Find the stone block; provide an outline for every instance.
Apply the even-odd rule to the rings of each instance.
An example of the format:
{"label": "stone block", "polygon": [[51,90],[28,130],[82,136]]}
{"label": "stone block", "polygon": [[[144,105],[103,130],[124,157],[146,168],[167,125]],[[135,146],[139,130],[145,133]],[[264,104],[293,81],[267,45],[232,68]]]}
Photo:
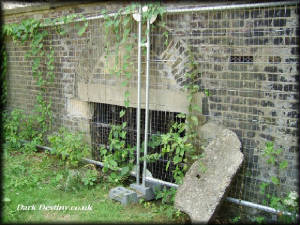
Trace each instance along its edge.
{"label": "stone block", "polygon": [[90,119],[92,114],[91,113],[89,109],[89,103],[84,101],[82,101],[75,99],[67,99],[67,112],[69,116],[74,117],[78,117],[83,118]]}
{"label": "stone block", "polygon": [[[211,130],[208,136],[211,137],[216,136],[207,146],[204,151],[204,157],[195,162],[188,171],[184,177],[183,184],[179,186],[175,198],[175,207],[180,210],[188,214],[191,218],[192,223],[208,223],[212,218],[217,210],[218,207],[226,194],[232,179],[236,173],[242,162],[244,157],[240,150],[241,144],[236,134],[228,129],[223,129],[216,125],[212,125],[210,122]],[[217,133],[213,133],[214,130]]]}
{"label": "stone block", "polygon": [[155,196],[152,188],[151,187],[143,186],[144,185],[131,184],[130,187],[131,188],[135,190],[137,194],[138,199],[139,198],[142,198],[146,200],[146,201],[153,200]]}
{"label": "stone block", "polygon": [[138,202],[137,193],[129,189],[127,189],[123,187],[119,186],[119,187],[114,188],[110,190],[109,194],[109,198],[117,201],[121,202],[122,205],[127,205],[131,203],[136,203]]}

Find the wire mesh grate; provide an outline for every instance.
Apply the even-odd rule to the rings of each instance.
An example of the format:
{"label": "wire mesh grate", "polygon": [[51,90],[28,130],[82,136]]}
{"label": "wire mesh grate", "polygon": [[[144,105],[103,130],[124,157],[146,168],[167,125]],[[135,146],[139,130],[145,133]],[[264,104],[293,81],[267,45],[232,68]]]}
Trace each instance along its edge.
{"label": "wire mesh grate", "polygon": [[[109,134],[112,125],[121,125],[122,122],[127,122],[127,126],[125,129],[127,133],[125,142],[131,146],[136,146],[136,108],[130,107],[126,109],[125,107],[115,105],[99,103],[90,103],[93,105],[94,111],[92,119],[90,123],[93,149],[93,157],[101,161],[99,150],[101,146],[109,147]],[[174,112],[170,112],[151,110],[149,112],[150,128],[148,136],[148,140],[150,140],[152,135],[164,134],[168,132],[171,126],[175,121],[185,123],[184,119],[175,117],[178,113]],[[147,167],[154,177],[165,181],[174,182],[172,171],[174,166],[171,162],[168,170],[165,169],[167,164],[170,159],[168,155],[165,155],[157,161],[149,163]],[[161,146],[154,148],[149,148],[148,154],[157,153],[161,153]],[[127,110],[127,117],[123,116],[121,121],[119,117],[119,112],[122,110]],[[141,130],[141,144],[144,140],[144,131]],[[145,117],[141,116],[141,124],[145,124]],[[145,114],[145,110],[141,109],[141,115]],[[110,118],[110,120],[104,119],[106,118]]]}

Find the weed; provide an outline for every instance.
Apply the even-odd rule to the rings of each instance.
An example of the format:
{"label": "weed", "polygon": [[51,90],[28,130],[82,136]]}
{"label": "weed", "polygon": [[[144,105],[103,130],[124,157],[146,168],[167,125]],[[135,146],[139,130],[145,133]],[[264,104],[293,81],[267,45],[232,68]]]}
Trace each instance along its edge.
{"label": "weed", "polygon": [[90,152],[90,149],[88,145],[84,143],[83,139],[83,135],[78,133],[73,133],[69,132],[66,128],[61,128],[58,133],[54,133],[54,134],[48,136],[48,139],[50,143],[50,145],[53,150],[51,153],[56,155],[62,158],[62,160],[66,161],[68,167],[69,166],[78,166],[79,161],[84,157]]}

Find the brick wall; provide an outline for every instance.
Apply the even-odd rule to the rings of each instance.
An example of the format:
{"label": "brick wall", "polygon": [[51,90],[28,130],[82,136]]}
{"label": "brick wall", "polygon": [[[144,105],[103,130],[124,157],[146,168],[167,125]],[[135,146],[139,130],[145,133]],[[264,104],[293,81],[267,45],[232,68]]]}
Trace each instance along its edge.
{"label": "brick wall", "polygon": [[[270,181],[271,176],[278,176],[278,172],[265,163],[266,158],[262,157],[262,152],[267,141],[273,141],[276,148],[283,148],[282,159],[288,160],[289,165],[287,170],[279,172],[282,190],[277,190],[281,193],[297,187],[298,183],[297,157],[298,153],[299,99],[299,25],[298,21],[299,15],[298,9],[294,7],[284,7],[280,8],[248,9],[194,13],[188,14],[168,15],[166,19],[167,27],[174,45],[182,53],[172,57],[180,60],[170,65],[172,73],[180,86],[184,78],[178,72],[178,67],[186,58],[185,52],[188,48],[192,49],[198,63],[199,73],[199,83],[202,89],[209,89],[210,96],[202,99],[203,114],[210,120],[217,121],[236,132],[242,143],[242,150],[246,158],[241,172],[231,190],[231,195],[258,202],[264,199],[258,192],[260,183]],[[272,184],[266,192],[273,193],[277,188]],[[169,69],[166,63],[162,63],[163,71]],[[243,193],[240,194],[240,186],[244,184]]]}
{"label": "brick wall", "polygon": [[[206,120],[214,120],[236,132],[242,143],[242,150],[245,156],[244,164],[230,191],[231,196],[260,203],[264,197],[258,194],[260,182],[269,182],[271,177],[278,173],[265,162],[262,152],[267,141],[273,141],[276,148],[283,148],[282,157],[290,162],[287,170],[279,173],[282,190],[278,190],[273,184],[267,189],[268,193],[280,192],[285,193],[298,187],[297,155],[298,157],[299,75],[299,11],[295,6],[286,7],[198,12],[166,15],[163,19],[166,23],[166,28],[153,28],[151,34],[152,49],[151,54],[151,88],[153,99],[151,107],[172,111],[172,104],[183,95],[182,88],[187,81],[183,75],[187,71],[185,66],[188,61],[188,49],[192,50],[197,63],[198,75],[196,82],[203,89],[209,90],[210,96],[201,95],[198,100]],[[74,113],[80,105],[90,102],[97,102],[122,104],[122,100],[117,102],[123,95],[124,89],[119,88],[122,78],[117,79],[106,71],[110,63],[103,57],[105,44],[103,22],[99,20],[91,20],[85,34],[80,37],[76,34],[75,23],[65,26],[68,33],[64,38],[56,35],[53,27],[47,28],[51,34],[50,38],[55,51],[55,80],[49,89],[49,94],[53,99],[53,110],[55,118],[55,127],[64,126],[89,133],[88,122],[93,111],[90,107],[90,112]],[[9,55],[9,108],[22,108],[29,112],[33,109],[36,94],[38,90],[35,80],[31,77],[31,62],[24,59],[25,52],[29,47],[28,43],[24,45],[16,45],[7,39],[7,48]],[[71,13],[81,13],[87,17],[99,15],[103,7],[112,12],[123,5],[87,4],[68,7],[59,7],[55,9],[36,11],[34,17],[43,19],[57,17]],[[3,18],[5,23],[17,22],[31,16],[30,12],[16,15],[7,15]],[[132,52],[132,72],[136,74],[136,48]],[[136,87],[136,76],[128,84],[133,92]],[[165,30],[169,33],[168,43],[164,45],[165,38],[162,34]],[[170,101],[160,102],[164,95],[169,97]],[[143,88],[145,74],[143,73]],[[135,38],[130,40],[137,43]]]}

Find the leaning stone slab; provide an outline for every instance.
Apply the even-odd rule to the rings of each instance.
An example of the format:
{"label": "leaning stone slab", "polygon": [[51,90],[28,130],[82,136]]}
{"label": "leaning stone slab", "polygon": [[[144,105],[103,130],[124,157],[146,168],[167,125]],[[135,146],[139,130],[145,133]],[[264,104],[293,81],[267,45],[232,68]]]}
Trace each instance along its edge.
{"label": "leaning stone slab", "polygon": [[228,129],[223,129],[219,127],[218,135],[208,144],[204,151],[204,157],[193,163],[193,164],[184,177],[183,184],[179,186],[175,198],[175,207],[180,210],[186,213],[190,216],[192,223],[208,223],[213,216],[228,188],[232,179],[243,161],[243,155],[240,150],[241,144],[236,134]]}

